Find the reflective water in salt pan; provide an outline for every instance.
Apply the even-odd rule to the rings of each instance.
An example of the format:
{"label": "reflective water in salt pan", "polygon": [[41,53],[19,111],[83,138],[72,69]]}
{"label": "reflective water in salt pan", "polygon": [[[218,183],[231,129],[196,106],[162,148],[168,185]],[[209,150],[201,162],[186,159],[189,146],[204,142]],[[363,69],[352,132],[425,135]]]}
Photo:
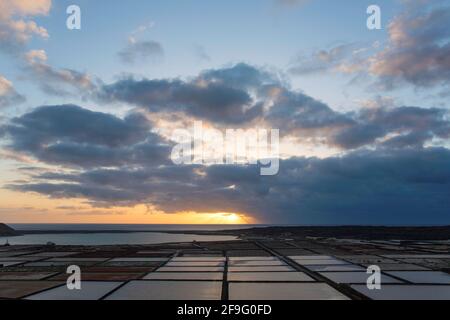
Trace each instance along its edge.
{"label": "reflective water in salt pan", "polygon": [[344,261],[336,259],[322,259],[318,260],[314,259],[315,260],[312,259],[308,260],[295,260],[295,262],[301,265],[306,265],[304,266],[313,265],[346,265],[349,263]]}
{"label": "reflective water in salt pan", "polygon": [[321,272],[324,271],[332,271],[330,272],[337,271],[364,271],[365,269],[359,266],[350,264],[348,265],[313,265],[307,266],[307,268],[313,271]]}
{"label": "reflective water in salt pan", "polygon": [[192,261],[174,262],[171,261],[166,264],[167,267],[188,267],[205,266],[216,267],[220,267],[224,265],[224,262],[205,262],[207,261],[195,262]]}
{"label": "reflective water in salt pan", "polygon": [[59,287],[52,289],[27,297],[27,299],[32,300],[97,300],[119,286],[122,282],[91,282],[83,281],[81,285],[81,290],[69,290],[65,284]]}
{"label": "reflective water in salt pan", "polygon": [[229,261],[238,261],[242,260],[247,261],[275,261],[280,260],[276,257],[269,257],[265,256],[253,257],[244,256],[240,257],[229,257]]}
{"label": "reflective water in salt pan", "polygon": [[154,258],[144,257],[136,258],[118,257],[120,258],[115,258],[109,261],[110,262],[164,262],[168,260],[168,258]]}
{"label": "reflective water in salt pan", "polygon": [[222,282],[214,281],[147,281],[131,281],[107,297],[106,300],[221,300]]}
{"label": "reflective water in salt pan", "polygon": [[446,273],[442,272],[426,271],[393,271],[387,273],[394,276],[395,276],[413,283],[424,284],[450,284],[450,275]]}
{"label": "reflective water in salt pan", "polygon": [[321,283],[242,283],[229,283],[229,296],[230,300],[349,300],[348,298],[327,284]]}
{"label": "reflective water in salt pan", "polygon": [[283,272],[294,271],[294,269],[289,266],[255,266],[239,267],[231,266],[227,269],[231,272]]}
{"label": "reflective water in salt pan", "polygon": [[210,281],[217,280],[223,280],[223,272],[204,272],[200,273],[196,272],[186,272],[180,273],[170,272],[154,272],[147,275],[142,279],[151,280],[212,280]]}
{"label": "reflective water in salt pan", "polygon": [[[325,277],[337,283],[353,284],[366,283],[370,275],[365,272],[321,272],[320,274]],[[384,285],[384,283],[403,283],[398,280],[385,275],[381,275],[381,281]]]}
{"label": "reflective water in salt pan", "polygon": [[174,267],[164,266],[160,268],[156,271],[163,272],[223,272],[224,268],[222,267]]}
{"label": "reflective water in salt pan", "polygon": [[31,234],[22,236],[5,238],[0,237],[0,244],[6,243],[7,240],[11,245],[30,244],[45,244],[50,241],[58,245],[94,245],[145,244],[172,243],[176,242],[209,241],[227,241],[236,240],[237,238],[233,236],[223,236],[184,234],[176,234],[144,232],[137,232],[133,233],[93,233],[85,234],[81,233],[75,234]]}
{"label": "reflective water in salt pan", "polygon": [[231,266],[279,266],[286,265],[284,262],[280,261],[230,261],[229,264]]}
{"label": "reflective water in salt pan", "polygon": [[316,260],[329,259],[333,259],[335,258],[331,256],[321,255],[302,255],[298,256],[289,256],[290,259],[297,260]]}
{"label": "reflective water in salt pan", "polygon": [[366,285],[352,285],[351,287],[359,292],[372,299],[377,300],[450,300],[450,286],[424,285],[382,285],[381,290],[369,290]]}
{"label": "reflective water in salt pan", "polygon": [[225,261],[225,257],[216,257],[198,256],[192,256],[188,257],[175,257],[171,259],[171,262],[184,262],[182,261],[191,262],[201,261],[210,262],[220,262]]}
{"label": "reflective water in salt pan", "polygon": [[307,282],[315,280],[304,273],[300,272],[232,272],[228,274],[228,281],[248,281],[252,282],[254,281],[271,282],[275,281],[286,282]]}

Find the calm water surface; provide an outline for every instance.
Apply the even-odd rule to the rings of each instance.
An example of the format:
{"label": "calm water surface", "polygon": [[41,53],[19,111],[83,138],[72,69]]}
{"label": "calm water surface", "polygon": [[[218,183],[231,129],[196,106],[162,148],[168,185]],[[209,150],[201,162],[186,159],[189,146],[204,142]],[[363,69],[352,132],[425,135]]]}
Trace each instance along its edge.
{"label": "calm water surface", "polygon": [[11,245],[28,244],[45,244],[50,241],[58,245],[99,245],[138,244],[153,244],[175,242],[210,241],[224,241],[235,240],[238,238],[231,236],[215,236],[193,235],[158,233],[124,233],[120,234],[114,233],[69,234],[45,234],[27,235],[15,237],[0,237],[0,245],[5,244],[7,240]]}

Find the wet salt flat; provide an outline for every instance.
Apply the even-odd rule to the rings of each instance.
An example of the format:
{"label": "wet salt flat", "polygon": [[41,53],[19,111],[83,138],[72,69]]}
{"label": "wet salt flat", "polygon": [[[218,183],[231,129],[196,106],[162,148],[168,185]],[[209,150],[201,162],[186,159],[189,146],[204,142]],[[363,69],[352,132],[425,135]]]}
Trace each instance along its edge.
{"label": "wet salt flat", "polygon": [[228,274],[228,281],[234,281],[265,282],[306,282],[313,281],[315,280],[304,273],[300,272],[250,272],[252,273],[244,272],[232,272]]}
{"label": "wet salt flat", "polygon": [[[320,274],[336,283],[343,284],[351,284],[366,283],[369,275],[365,272],[321,272]],[[381,275],[381,283],[385,284],[388,283],[402,283],[402,281],[393,278],[385,275]]]}
{"label": "wet salt flat", "polygon": [[369,298],[376,300],[450,300],[450,286],[405,285],[384,285],[381,290],[369,290],[366,285],[352,285],[351,287]]}
{"label": "wet salt flat", "polygon": [[97,300],[101,298],[112,290],[118,287],[122,283],[118,282],[94,282],[84,281],[81,285],[81,290],[69,290],[66,285],[64,285],[29,296],[25,299],[30,300]]}
{"label": "wet salt flat", "polygon": [[214,281],[171,281],[132,281],[127,284],[107,297],[106,300],[221,300],[222,284],[223,283]]}
{"label": "wet salt flat", "polygon": [[[179,244],[93,247],[67,246],[20,246],[0,247],[0,299],[67,300],[96,300],[100,299],[115,300],[208,300],[325,300],[370,299],[450,299],[450,276],[448,272],[450,261],[446,255],[416,254],[416,247],[409,250],[415,254],[390,254],[399,248],[385,249],[385,244],[364,242],[365,248],[359,247],[359,242],[347,243],[340,249],[335,244],[331,250],[328,243],[303,241],[299,242],[289,241],[264,241],[264,244],[247,241],[219,242],[200,242]],[[366,266],[379,263],[382,271],[382,289],[373,291],[366,290],[367,275]],[[68,290],[65,285],[67,278],[66,267],[73,264],[80,266],[82,270],[82,291]],[[366,248],[369,243],[373,246],[373,250]],[[287,257],[284,253],[297,253]],[[403,244],[401,250],[408,251]],[[359,255],[355,251],[365,253]]]}
{"label": "wet salt flat", "polygon": [[311,265],[305,266],[308,268],[307,269],[318,272],[322,272],[329,271],[333,272],[340,271],[365,271],[366,269],[362,267],[355,265],[347,264],[349,265]]}
{"label": "wet salt flat", "polygon": [[322,283],[230,283],[229,296],[230,300],[348,300],[347,297],[330,286]]}
{"label": "wet salt flat", "polygon": [[446,273],[442,272],[426,271],[395,271],[387,273],[389,274],[408,281],[413,283],[422,284],[450,284],[450,275]]}
{"label": "wet salt flat", "polygon": [[219,281],[223,279],[223,272],[185,272],[181,273],[171,272],[153,272],[146,275],[143,279],[150,280],[204,280]]}

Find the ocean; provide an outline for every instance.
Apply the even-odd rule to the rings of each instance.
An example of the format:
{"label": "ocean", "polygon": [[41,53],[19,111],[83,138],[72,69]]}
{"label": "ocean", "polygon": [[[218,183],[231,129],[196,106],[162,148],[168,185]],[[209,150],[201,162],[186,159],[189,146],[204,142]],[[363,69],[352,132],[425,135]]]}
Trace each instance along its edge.
{"label": "ocean", "polygon": [[127,231],[181,231],[179,230],[188,231],[204,231],[227,230],[247,229],[257,227],[264,227],[269,225],[232,225],[224,224],[200,225],[191,224],[193,225],[170,224],[7,224],[18,231],[23,230],[71,230],[88,231],[92,230],[99,231],[104,230]]}
{"label": "ocean", "polygon": [[[27,234],[22,236],[12,237],[0,237],[0,245],[7,243],[14,245],[45,244],[48,242],[52,242],[58,245],[121,245],[154,244],[180,242],[205,241],[226,241],[235,240],[238,238],[233,236],[209,235],[181,234],[164,233],[164,231],[206,231],[243,229],[255,227],[263,227],[263,225],[155,225],[135,224],[131,225],[127,224],[8,224],[18,231],[38,231],[45,230],[51,233],[35,234]],[[80,231],[80,233],[54,234],[50,231]],[[104,231],[121,231],[127,233],[109,233]],[[93,233],[81,233],[81,231],[89,231]],[[91,231],[102,231],[102,233],[96,233]],[[144,232],[146,231],[160,231],[158,232]]]}

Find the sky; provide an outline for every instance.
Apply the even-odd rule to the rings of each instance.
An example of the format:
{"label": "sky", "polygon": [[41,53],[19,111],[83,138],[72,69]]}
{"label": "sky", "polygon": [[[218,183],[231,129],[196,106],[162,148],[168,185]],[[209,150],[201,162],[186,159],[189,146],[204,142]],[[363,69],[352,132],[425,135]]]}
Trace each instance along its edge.
{"label": "sky", "polygon": [[[353,224],[390,225],[450,225],[450,124],[448,100],[450,96],[450,0],[342,0],[284,0],[208,1],[204,0],[124,1],[0,0],[0,221],[8,223],[111,223],[246,224],[263,223],[319,225]],[[278,168],[275,175],[261,176],[261,162],[192,163],[172,161],[174,148],[182,141],[173,134],[180,130],[191,133],[200,121],[205,127],[224,133],[228,130],[279,130],[279,153],[269,155]],[[380,9],[381,29],[369,29],[367,8],[375,3]],[[69,29],[66,23],[71,14],[66,11],[71,4],[80,8],[80,29]],[[227,155],[216,138],[209,143],[217,148],[206,157]],[[265,159],[256,146],[248,152],[253,160]],[[201,150],[193,143],[189,155],[198,156]],[[206,143],[206,135],[198,139]]]}

